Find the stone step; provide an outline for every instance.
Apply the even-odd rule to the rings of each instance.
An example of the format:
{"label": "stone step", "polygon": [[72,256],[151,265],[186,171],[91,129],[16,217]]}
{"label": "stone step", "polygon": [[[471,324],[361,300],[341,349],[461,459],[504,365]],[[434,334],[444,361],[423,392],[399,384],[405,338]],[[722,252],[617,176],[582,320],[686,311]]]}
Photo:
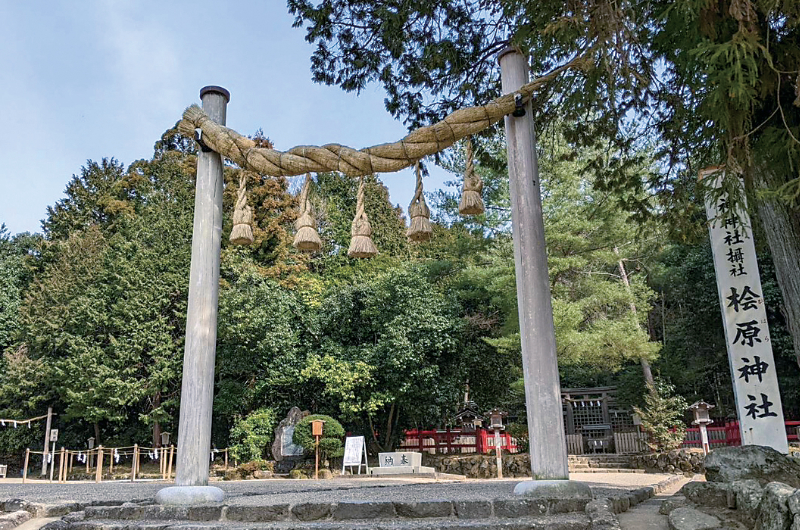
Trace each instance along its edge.
{"label": "stone step", "polygon": [[43,530],[130,530],[332,530],[458,530],[463,529],[486,530],[591,530],[591,521],[588,515],[575,513],[533,517],[497,518],[476,520],[460,519],[454,517],[430,519],[405,520],[363,520],[302,522],[292,521],[249,523],[234,521],[199,522],[188,520],[104,520],[100,519],[65,523],[59,522],[60,526],[46,525]]}
{"label": "stone step", "polygon": [[569,468],[570,473],[645,473],[645,469],[619,468],[599,468],[577,469]]}
{"label": "stone step", "polygon": [[391,520],[398,521],[416,519],[456,518],[462,520],[479,520],[530,517],[568,513],[584,513],[588,498],[566,498],[532,499],[521,497],[496,498],[498,499],[402,501],[360,501],[344,500],[337,502],[308,502],[293,504],[248,504],[181,506],[139,505],[130,503],[120,506],[88,506],[84,511],[66,516],[63,520],[76,524],[90,522],[94,520],[111,521],[175,521],[259,523],[293,521],[308,522],[364,520]]}

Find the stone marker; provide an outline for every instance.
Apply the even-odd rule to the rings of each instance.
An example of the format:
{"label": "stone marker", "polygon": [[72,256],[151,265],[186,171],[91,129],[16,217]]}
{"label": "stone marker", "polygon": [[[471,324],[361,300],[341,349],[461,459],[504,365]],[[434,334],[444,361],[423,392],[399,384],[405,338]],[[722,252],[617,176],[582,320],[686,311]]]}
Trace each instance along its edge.
{"label": "stone marker", "polygon": [[422,454],[413,452],[391,452],[389,453],[379,453],[379,468],[370,468],[370,474],[375,476],[384,475],[426,474],[435,474],[435,469],[431,467],[426,467],[421,465]]}
{"label": "stone marker", "polygon": [[298,460],[302,459],[304,452],[302,447],[293,443],[293,436],[296,425],[304,418],[310,414],[306,411],[302,411],[297,407],[292,407],[289,411],[286,418],[280,422],[275,431],[275,438],[271,448],[273,457],[278,463],[276,471],[285,473],[290,471]]}

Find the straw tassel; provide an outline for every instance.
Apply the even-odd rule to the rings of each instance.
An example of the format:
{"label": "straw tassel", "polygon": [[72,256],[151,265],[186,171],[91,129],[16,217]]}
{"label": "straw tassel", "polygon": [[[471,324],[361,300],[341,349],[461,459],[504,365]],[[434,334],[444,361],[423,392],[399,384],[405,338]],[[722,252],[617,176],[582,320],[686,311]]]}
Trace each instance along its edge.
{"label": "straw tassel", "polygon": [[253,243],[254,239],[251,224],[253,219],[252,208],[247,205],[247,194],[246,185],[248,173],[247,171],[242,170],[240,174],[239,186],[233,219],[233,227],[230,236],[231,243],[238,245],[249,245]]}
{"label": "straw tassel", "polygon": [[416,189],[415,194],[409,206],[408,212],[411,219],[410,225],[406,234],[410,240],[420,242],[430,240],[432,233],[432,229],[430,221],[430,211],[425,202],[423,191],[423,186],[419,162],[415,164],[416,176]]}
{"label": "straw tassel", "polygon": [[479,176],[474,172],[472,139],[468,137],[466,143],[466,165],[462,195],[459,206],[459,213],[463,215],[479,215],[485,211],[484,204],[481,195],[483,187],[483,183]]}
{"label": "straw tassel", "polygon": [[378,252],[371,238],[372,230],[367,215],[364,208],[364,178],[361,176],[357,196],[357,200],[356,213],[351,228],[351,242],[348,252],[348,256],[352,258],[370,258],[375,256]]}
{"label": "straw tassel", "polygon": [[316,230],[316,224],[310,202],[308,198],[311,181],[311,176],[308,172],[299,198],[300,216],[295,222],[296,233],[293,242],[293,246],[299,250],[309,252],[319,251],[322,246],[322,242]]}

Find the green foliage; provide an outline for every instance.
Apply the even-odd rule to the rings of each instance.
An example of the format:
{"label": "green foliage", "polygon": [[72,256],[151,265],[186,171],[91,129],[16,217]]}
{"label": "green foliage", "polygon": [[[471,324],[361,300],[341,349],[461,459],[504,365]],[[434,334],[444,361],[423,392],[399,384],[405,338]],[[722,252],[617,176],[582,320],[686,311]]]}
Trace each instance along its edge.
{"label": "green foliage", "polygon": [[649,436],[648,446],[657,451],[663,452],[679,448],[685,436],[685,425],[683,421],[688,405],[683,397],[675,394],[675,387],[658,378],[652,390],[645,395],[645,408],[634,407],[635,412],[640,415],[642,422],[642,427]]}
{"label": "green foliage", "polygon": [[303,447],[306,455],[313,455],[315,451],[315,439],[312,433],[312,421],[317,420],[321,420],[325,422],[323,426],[323,434],[319,442],[319,446],[321,461],[325,461],[332,457],[342,456],[343,452],[343,447],[342,440],[345,435],[345,430],[339,422],[330,416],[315,414],[304,417],[294,428],[293,443]]}
{"label": "green foliage", "polygon": [[274,428],[278,420],[274,411],[270,408],[260,408],[235,422],[230,432],[230,442],[229,446],[231,457],[240,462],[247,462],[264,460],[272,440]]}

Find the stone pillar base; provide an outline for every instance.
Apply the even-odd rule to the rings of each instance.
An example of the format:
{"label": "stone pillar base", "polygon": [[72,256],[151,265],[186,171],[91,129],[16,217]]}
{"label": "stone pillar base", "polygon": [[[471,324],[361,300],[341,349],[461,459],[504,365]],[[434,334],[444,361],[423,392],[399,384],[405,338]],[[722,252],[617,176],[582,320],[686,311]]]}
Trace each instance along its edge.
{"label": "stone pillar base", "polygon": [[155,503],[163,505],[191,505],[213,503],[221,503],[224,499],[224,493],[222,489],[212,486],[170,486],[162,489],[158,491],[155,497]]}

